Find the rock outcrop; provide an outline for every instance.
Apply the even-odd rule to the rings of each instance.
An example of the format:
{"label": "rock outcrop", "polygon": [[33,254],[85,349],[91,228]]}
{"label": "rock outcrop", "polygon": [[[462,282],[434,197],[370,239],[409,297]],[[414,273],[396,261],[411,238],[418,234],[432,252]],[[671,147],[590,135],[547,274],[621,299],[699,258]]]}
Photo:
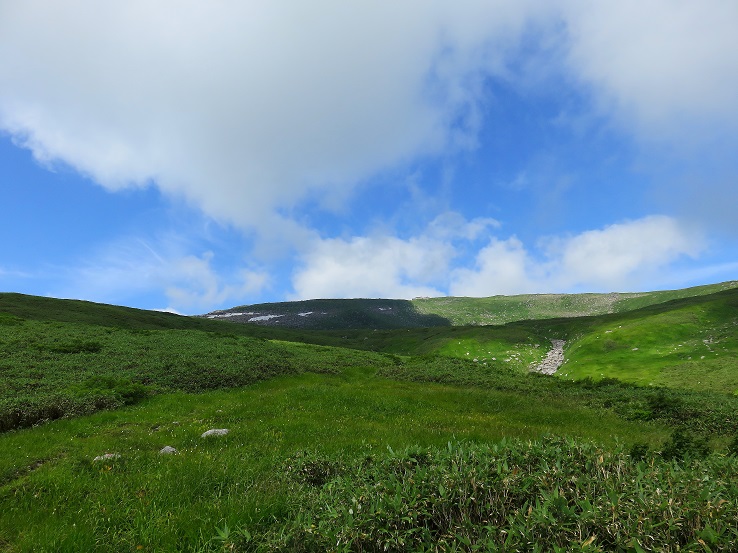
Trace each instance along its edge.
{"label": "rock outcrop", "polygon": [[551,340],[552,346],[553,346],[541,363],[532,369],[534,371],[546,375],[553,375],[560,367],[564,362],[564,346],[566,342],[563,340]]}

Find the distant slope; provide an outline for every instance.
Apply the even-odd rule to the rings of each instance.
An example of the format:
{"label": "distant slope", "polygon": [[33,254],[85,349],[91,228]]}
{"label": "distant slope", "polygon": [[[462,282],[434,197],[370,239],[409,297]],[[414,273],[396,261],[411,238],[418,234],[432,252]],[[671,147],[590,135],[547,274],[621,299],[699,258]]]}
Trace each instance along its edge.
{"label": "distant slope", "polygon": [[478,325],[499,325],[517,321],[587,316],[619,313],[677,299],[702,296],[738,287],[738,280],[723,283],[676,290],[635,293],[582,294],[544,294],[490,297],[486,298],[448,297],[440,298],[417,298],[411,301],[378,299],[325,299],[240,306],[207,314],[205,318],[286,328],[321,330],[350,329],[380,329]]}
{"label": "distant slope", "polygon": [[186,329],[193,328],[204,329],[203,321],[170,313],[138,309],[78,300],[59,299],[14,293],[0,293],[0,315],[7,314],[29,320],[48,321],[89,324],[136,329]]}
{"label": "distant slope", "polygon": [[414,303],[407,300],[377,299],[317,299],[296,302],[268,303],[236,307],[226,310],[209,313],[204,318],[226,320],[242,323],[256,323],[263,325],[291,328],[329,330],[342,329],[383,328],[381,329],[451,326],[451,321],[438,314],[419,312]]}
{"label": "distant slope", "polygon": [[560,372],[561,377],[576,378],[590,377],[596,380],[607,376],[642,385],[721,391],[738,395],[738,288],[707,295],[681,299],[615,315],[594,318],[589,321],[581,320],[571,328],[572,338],[567,349],[567,362]]}
{"label": "distant slope", "polygon": [[287,329],[262,328],[255,325],[232,325],[220,320],[211,320],[199,317],[182,316],[170,313],[76,300],[43,297],[14,293],[0,293],[0,324],[15,317],[25,320],[66,323],[75,323],[135,330],[194,330],[298,341],[294,336],[294,332]]}
{"label": "distant slope", "polygon": [[497,296],[486,298],[469,298],[463,297],[414,299],[413,303],[420,313],[435,314],[450,320],[453,325],[479,325],[502,324],[514,321],[586,316],[619,313],[677,299],[707,295],[724,290],[738,287],[738,280],[723,283],[676,290],[637,293],[577,294],[542,294],[507,296]]}
{"label": "distant slope", "polygon": [[396,329],[359,329],[335,331],[301,332],[300,339],[314,343],[405,355],[440,355],[475,361],[482,368],[504,367],[525,373],[546,355],[553,339],[566,340],[565,355],[567,361],[557,374],[558,378],[573,379],[591,378],[596,381],[605,378],[613,378],[646,386],[660,386],[726,393],[738,393],[738,288],[728,288],[715,293],[671,300],[628,311],[590,316],[519,321],[497,326],[466,326]]}

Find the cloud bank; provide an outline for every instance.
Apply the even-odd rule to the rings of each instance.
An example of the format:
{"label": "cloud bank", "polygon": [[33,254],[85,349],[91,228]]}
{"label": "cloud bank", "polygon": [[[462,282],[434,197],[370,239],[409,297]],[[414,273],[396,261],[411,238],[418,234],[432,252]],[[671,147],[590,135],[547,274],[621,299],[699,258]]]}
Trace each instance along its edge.
{"label": "cloud bank", "polygon": [[438,2],[374,3],[359,6],[330,2],[303,4],[295,2],[130,2],[107,4],[91,1],[68,3],[34,0],[26,3],[3,3],[0,19],[0,99],[0,124],[41,161],[67,163],[111,190],[152,183],[171,195],[181,195],[216,219],[244,226],[260,225],[276,208],[287,209],[311,194],[323,195],[354,185],[382,169],[418,156],[433,154],[473,137],[477,125],[478,79],[480,72],[495,71],[526,21],[524,3],[501,1],[490,10],[484,2],[469,2],[459,10]]}
{"label": "cloud bank", "polygon": [[389,166],[454,148],[473,147],[483,115],[490,77],[512,80],[531,35],[549,47],[537,49],[538,63],[560,64],[551,71],[570,75],[590,89],[596,107],[634,132],[678,140],[694,139],[695,126],[736,130],[738,122],[733,100],[738,96],[738,68],[733,53],[738,50],[738,5],[733,2],[585,2],[489,1],[374,3],[357,6],[325,1],[306,5],[295,2],[143,2],[101,3],[88,0],[61,3],[49,0],[3,3],[0,9],[0,125],[40,160],[67,163],[109,189],[154,184],[170,195],[182,196],[214,218],[244,226],[258,225],[277,209],[288,210],[307,197],[349,189]]}
{"label": "cloud bank", "polygon": [[566,237],[549,237],[537,248],[528,247],[515,237],[501,238],[487,231],[485,246],[477,250],[471,262],[458,257],[461,244],[479,236],[460,233],[438,234],[432,224],[427,233],[405,239],[385,236],[321,240],[303,257],[303,264],[294,277],[295,299],[323,297],[386,297],[405,298],[446,295],[483,297],[492,295],[555,292],[563,290],[598,291],[636,291],[650,277],[682,258],[698,256],[706,247],[704,240],[691,228],[668,216],[651,216],[639,220],[624,222]]}

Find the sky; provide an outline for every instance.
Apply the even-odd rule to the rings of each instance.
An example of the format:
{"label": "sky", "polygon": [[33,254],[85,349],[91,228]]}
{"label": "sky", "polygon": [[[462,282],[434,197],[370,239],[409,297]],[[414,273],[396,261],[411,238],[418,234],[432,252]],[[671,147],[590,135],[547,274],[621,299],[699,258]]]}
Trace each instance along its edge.
{"label": "sky", "polygon": [[533,293],[623,292],[681,288],[738,279],[738,3],[733,0],[523,0],[293,1],[177,0],[105,2],[94,0],[0,0],[0,290],[194,314],[246,304],[315,298],[461,296]]}

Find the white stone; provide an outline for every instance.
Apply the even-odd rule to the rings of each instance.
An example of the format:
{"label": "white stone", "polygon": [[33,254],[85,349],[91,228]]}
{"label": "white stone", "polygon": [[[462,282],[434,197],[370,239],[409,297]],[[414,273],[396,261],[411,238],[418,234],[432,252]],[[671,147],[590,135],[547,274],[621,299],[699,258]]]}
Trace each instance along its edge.
{"label": "white stone", "polygon": [[171,446],[165,446],[158,452],[161,454],[175,454],[179,452],[173,447]]}
{"label": "white stone", "polygon": [[98,461],[116,459],[120,458],[120,454],[114,453],[107,453],[102,455],[101,455],[94,458],[93,461]]}
{"label": "white stone", "polygon": [[223,436],[228,434],[229,433],[229,429],[212,429],[205,432],[200,437],[204,438],[212,436]]}

